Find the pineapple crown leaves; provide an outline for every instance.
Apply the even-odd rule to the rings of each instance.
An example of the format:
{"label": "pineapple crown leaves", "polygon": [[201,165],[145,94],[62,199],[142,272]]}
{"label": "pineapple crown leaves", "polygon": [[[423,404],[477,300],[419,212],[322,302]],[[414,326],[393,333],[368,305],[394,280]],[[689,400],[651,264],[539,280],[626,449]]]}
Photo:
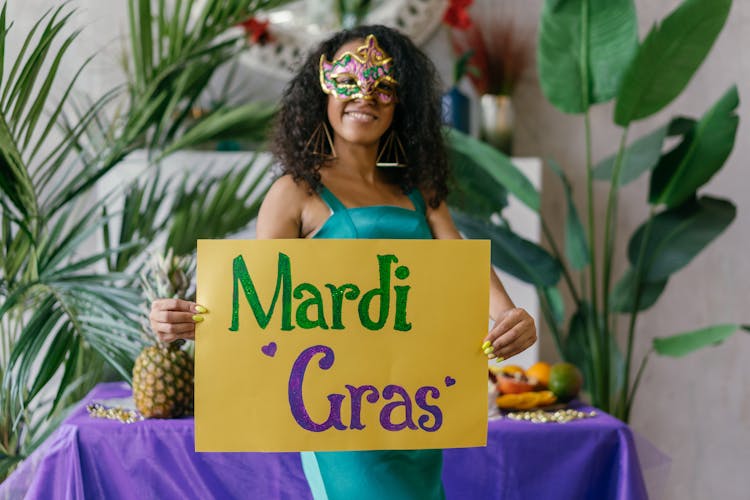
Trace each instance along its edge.
{"label": "pineapple crown leaves", "polygon": [[154,253],[145,265],[146,269],[140,272],[141,281],[145,295],[149,302],[161,298],[169,297],[190,299],[194,294],[192,284],[195,273],[195,259],[193,255],[175,256],[171,247],[165,255]]}

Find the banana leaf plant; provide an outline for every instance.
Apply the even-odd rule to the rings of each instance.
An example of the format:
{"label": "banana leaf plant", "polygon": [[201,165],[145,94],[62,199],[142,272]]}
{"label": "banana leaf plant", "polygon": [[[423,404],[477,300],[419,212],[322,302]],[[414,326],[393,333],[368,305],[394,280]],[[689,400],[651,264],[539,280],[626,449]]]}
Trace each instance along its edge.
{"label": "banana leaf plant", "polygon": [[[735,332],[750,326],[731,323],[708,325],[689,332],[654,338],[651,349],[639,360],[632,359],[638,314],[655,305],[672,275],[682,269],[723,232],[735,218],[736,206],[729,200],[698,192],[724,165],[734,146],[739,119],[736,111],[740,100],[736,86],[732,86],[697,119],[679,116],[666,120],[664,125],[635,140],[629,140],[630,126],[659,112],[679,96],[707,56],[729,15],[732,0],[684,0],[665,19],[654,25],[643,41],[638,41],[636,9],[633,0],[546,0],[541,14],[537,59],[541,85],[546,98],[562,112],[581,115],[585,133],[586,205],[582,219],[572,197],[573,188],[562,167],[552,160],[547,163],[563,183],[567,206],[564,247],[559,246],[544,219],[541,226],[551,251],[517,237],[508,227],[458,213],[457,220],[468,237],[490,237],[494,264],[536,287],[545,319],[561,357],[578,365],[584,373],[586,388],[593,404],[627,422],[644,369],[651,355],[682,356],[701,348],[720,343]],[[649,175],[649,216],[629,238],[627,249],[628,269],[614,282],[614,251],[618,238],[617,221],[620,188],[645,174]],[[594,164],[592,152],[591,107],[614,101],[613,122],[623,130],[615,153]],[[537,196],[517,183],[505,186],[531,208],[539,211]],[[492,150],[474,148],[474,155],[483,157],[483,164],[507,165],[507,159]],[[595,204],[593,193],[595,181],[608,182],[609,190],[604,211]],[[566,287],[575,306],[566,325],[560,288]],[[626,317],[628,326],[623,339],[617,329],[620,317]],[[594,237],[601,226],[605,238],[599,250]]]}
{"label": "banana leaf plant", "polygon": [[[132,222],[131,206],[106,211],[117,203],[111,195],[92,204],[92,188],[134,150],[145,147],[152,151],[155,162],[172,152],[240,130],[244,136],[261,137],[273,111],[268,105],[251,104],[233,109],[221,106],[197,120],[189,114],[211,72],[242,50],[243,36],[226,31],[261,9],[279,4],[278,0],[235,1],[209,0],[200,3],[176,1],[168,9],[162,1],[129,0],[134,76],[130,84],[83,103],[73,101],[74,89],[90,60],[69,62],[70,49],[80,32],[68,28],[74,13],[67,2],[44,13],[23,39],[17,53],[6,50],[13,23],[7,19],[7,3],[0,6],[0,480],[37,447],[60,420],[66,410],[100,380],[107,364],[121,378],[129,381],[132,364],[141,347],[142,294],[133,281],[134,266],[127,267],[137,248],[143,249],[146,236],[163,232],[163,221],[145,218],[137,232],[102,247],[95,236],[105,234],[116,219],[121,227]],[[236,210],[219,228],[233,231],[241,217],[246,223],[256,210],[252,196],[247,205],[236,206],[237,197],[250,194],[230,184],[246,174],[250,166],[240,166],[224,180],[201,182],[175,189],[183,205],[173,209],[194,218],[196,213],[184,201],[186,195],[205,200],[216,214],[233,202]],[[70,81],[61,82],[58,73],[62,64],[78,67]],[[113,108],[115,119],[102,119]],[[186,245],[172,236],[174,244]]]}

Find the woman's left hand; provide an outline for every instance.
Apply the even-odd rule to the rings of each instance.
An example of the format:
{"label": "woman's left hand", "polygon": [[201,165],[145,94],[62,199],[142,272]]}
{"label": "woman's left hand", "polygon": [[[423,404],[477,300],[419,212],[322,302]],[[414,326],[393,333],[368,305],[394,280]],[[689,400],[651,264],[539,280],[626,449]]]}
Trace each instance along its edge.
{"label": "woman's left hand", "polygon": [[503,312],[485,338],[484,341],[491,344],[485,351],[489,358],[495,357],[507,359],[523,351],[534,344],[537,338],[535,323],[533,318],[523,308],[513,308]]}

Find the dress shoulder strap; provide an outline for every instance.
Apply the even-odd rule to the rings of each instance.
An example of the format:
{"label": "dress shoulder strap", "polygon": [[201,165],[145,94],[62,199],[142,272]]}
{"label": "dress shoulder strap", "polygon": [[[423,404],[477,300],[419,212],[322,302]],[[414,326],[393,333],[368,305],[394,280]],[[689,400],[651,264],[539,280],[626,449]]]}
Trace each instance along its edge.
{"label": "dress shoulder strap", "polygon": [[323,200],[333,212],[345,211],[346,207],[338,200],[335,195],[322,184],[321,183],[318,189],[318,193]]}
{"label": "dress shoulder strap", "polygon": [[413,188],[407,195],[414,205],[416,211],[420,213],[426,213],[426,204],[421,192],[418,188]]}

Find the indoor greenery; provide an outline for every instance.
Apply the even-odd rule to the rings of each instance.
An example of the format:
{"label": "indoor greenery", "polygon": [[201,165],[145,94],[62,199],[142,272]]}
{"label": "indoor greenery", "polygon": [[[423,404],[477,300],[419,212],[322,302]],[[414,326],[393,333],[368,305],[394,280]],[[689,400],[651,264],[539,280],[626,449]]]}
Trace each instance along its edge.
{"label": "indoor greenery", "polygon": [[[46,12],[25,36],[18,52],[8,52],[6,43],[13,24],[7,17],[7,3],[0,10],[0,480],[42,442],[68,408],[101,379],[105,364],[129,381],[133,360],[140,350],[143,299],[135,278],[140,259],[155,239],[186,252],[196,237],[216,237],[237,230],[254,218],[262,186],[256,173],[250,173],[255,159],[218,179],[161,182],[155,172],[121,193],[108,194],[92,204],[97,183],[134,150],[145,148],[154,166],[170,153],[208,141],[240,134],[243,139],[262,140],[273,107],[255,103],[234,107],[219,105],[196,119],[191,112],[216,69],[236,56],[243,47],[243,33],[229,30],[261,9],[279,5],[282,0],[241,0],[173,1],[128,0],[130,37],[128,84],[92,100],[74,102],[75,84],[89,62],[69,61],[69,50],[80,32],[69,28],[75,12],[67,2]],[[69,82],[60,82],[59,70],[63,64],[79,68]],[[222,214],[220,223],[205,224],[206,216]],[[192,235],[176,231],[178,222],[195,231]],[[172,201],[158,212],[167,192]]]}
{"label": "indoor greenery", "polygon": [[[560,176],[567,200],[564,247],[558,244],[543,218],[542,226],[550,251],[517,237],[508,226],[457,214],[458,223],[469,237],[491,237],[493,263],[538,288],[542,312],[561,356],[581,367],[592,403],[627,422],[649,355],[681,356],[703,347],[719,343],[739,329],[750,327],[726,322],[667,337],[655,337],[651,348],[640,360],[634,359],[633,347],[639,313],[655,305],[672,275],[684,267],[731,224],[736,211],[732,201],[698,192],[724,164],[733,148],[739,119],[736,112],[739,101],[737,88],[733,85],[698,118],[674,117],[643,137],[630,141],[631,125],[658,112],[679,96],[707,55],[727,20],[732,0],[686,0],[651,29],[643,41],[638,40],[636,10],[633,0],[546,0],[541,16],[537,59],[541,85],[547,99],[561,111],[581,115],[585,135],[586,207],[581,218],[572,196],[573,187],[561,167],[551,159],[548,165]],[[627,249],[628,269],[615,283],[613,273],[614,250],[618,239],[617,215],[620,189],[643,174],[649,174],[649,216],[629,238]],[[494,177],[533,210],[539,211],[538,194],[514,174],[506,158],[491,149],[452,133],[489,168],[496,163]],[[592,156],[591,106],[610,102],[614,104],[613,122],[623,130],[615,153],[595,164]],[[594,182],[608,182],[607,206],[599,207],[594,197]],[[566,326],[560,287],[566,287],[575,307]],[[627,317],[627,331],[618,333],[618,318]],[[595,236],[599,229],[604,235],[601,244]]]}

